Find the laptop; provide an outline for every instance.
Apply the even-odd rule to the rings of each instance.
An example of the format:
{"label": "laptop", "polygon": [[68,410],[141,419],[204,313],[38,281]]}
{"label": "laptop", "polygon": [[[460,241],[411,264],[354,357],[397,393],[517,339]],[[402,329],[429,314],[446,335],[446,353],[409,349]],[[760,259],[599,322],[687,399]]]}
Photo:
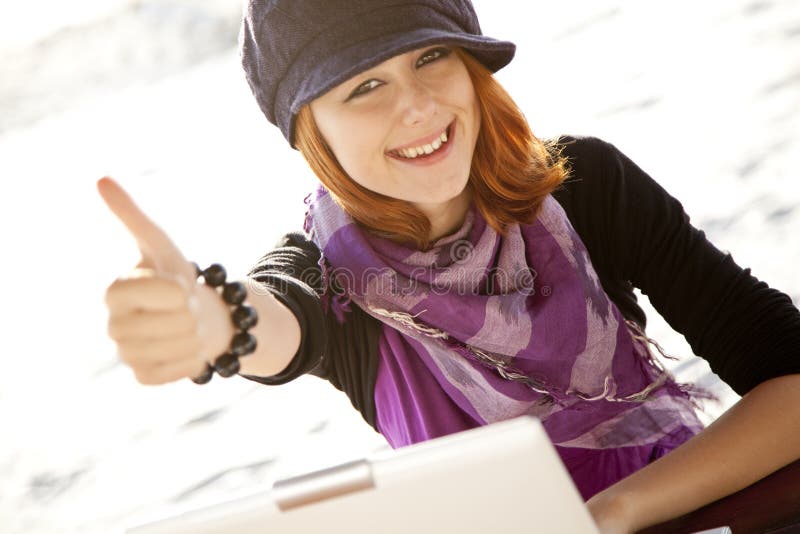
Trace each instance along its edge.
{"label": "laptop", "polygon": [[388,451],[360,460],[276,482],[271,491],[197,510],[130,529],[128,534],[239,534],[341,532],[351,534],[430,532],[486,533],[490,532],[567,534],[598,533],[596,528],[579,494],[539,421],[526,416],[455,434],[392,451]]}

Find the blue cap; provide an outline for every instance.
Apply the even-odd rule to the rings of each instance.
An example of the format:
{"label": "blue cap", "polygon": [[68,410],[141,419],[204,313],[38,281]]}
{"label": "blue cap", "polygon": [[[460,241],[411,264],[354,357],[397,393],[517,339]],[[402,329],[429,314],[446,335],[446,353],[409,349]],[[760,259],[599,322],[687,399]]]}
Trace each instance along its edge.
{"label": "blue cap", "polygon": [[493,72],[508,64],[514,56],[515,44],[482,35],[477,16],[470,0],[418,0],[411,2],[399,2],[395,0],[249,0],[240,33],[241,58],[247,80],[261,109],[269,121],[277,125],[293,148],[296,116],[302,107],[348,79],[396,55],[432,44],[447,44],[463,48]]}

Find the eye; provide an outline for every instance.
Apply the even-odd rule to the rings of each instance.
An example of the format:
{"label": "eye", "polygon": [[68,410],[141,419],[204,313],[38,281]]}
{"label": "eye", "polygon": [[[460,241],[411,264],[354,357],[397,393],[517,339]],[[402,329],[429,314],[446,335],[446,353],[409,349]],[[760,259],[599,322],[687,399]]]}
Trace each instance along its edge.
{"label": "eye", "polygon": [[361,84],[354,90],[350,93],[347,99],[348,100],[359,96],[368,93],[382,84],[383,83],[376,79],[370,79]]}
{"label": "eye", "polygon": [[427,64],[435,61],[442,58],[450,55],[452,51],[450,48],[444,47],[435,47],[437,48],[430,49],[424,52],[417,61],[416,66],[421,67]]}

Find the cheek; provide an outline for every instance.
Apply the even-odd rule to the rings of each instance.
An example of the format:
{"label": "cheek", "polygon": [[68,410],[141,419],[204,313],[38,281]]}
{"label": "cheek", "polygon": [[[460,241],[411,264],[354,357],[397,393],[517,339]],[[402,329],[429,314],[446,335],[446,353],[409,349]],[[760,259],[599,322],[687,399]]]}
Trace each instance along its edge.
{"label": "cheek", "polygon": [[473,111],[474,119],[473,123],[475,131],[474,134],[474,139],[476,142],[481,126],[482,120],[480,108],[477,98],[473,98]]}
{"label": "cheek", "polygon": [[360,121],[340,116],[331,116],[321,113],[317,117],[317,124],[321,134],[329,146],[340,165],[351,176],[356,177],[363,172],[364,155],[368,153],[369,143],[369,136],[365,134],[366,130]]}
{"label": "cheek", "polygon": [[382,154],[370,136],[359,134],[354,131],[344,131],[338,142],[330,145],[335,157],[346,174],[356,183],[370,190],[385,193],[381,188],[385,185],[380,178],[385,176],[385,168],[381,164]]}
{"label": "cheek", "polygon": [[337,142],[331,145],[334,154],[344,170],[348,174],[358,182],[362,183],[361,177],[370,174],[369,169],[373,163],[374,157],[371,156],[376,149],[370,137],[361,132],[357,129],[348,129],[342,131],[337,139]]}
{"label": "cheek", "polygon": [[452,84],[448,91],[455,105],[464,110],[467,114],[468,124],[466,125],[475,131],[470,132],[474,138],[477,138],[477,131],[480,126],[480,110],[477,97],[475,94],[471,80],[465,68],[458,75],[453,78],[459,81]]}

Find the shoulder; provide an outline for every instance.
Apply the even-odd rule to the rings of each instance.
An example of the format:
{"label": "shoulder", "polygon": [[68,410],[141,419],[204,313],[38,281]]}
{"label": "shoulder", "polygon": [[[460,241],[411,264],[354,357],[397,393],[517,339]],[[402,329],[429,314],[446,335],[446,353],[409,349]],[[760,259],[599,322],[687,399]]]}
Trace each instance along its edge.
{"label": "shoulder", "polygon": [[554,152],[566,160],[569,173],[560,188],[553,192],[553,197],[560,202],[570,215],[589,214],[608,217],[609,211],[621,215],[643,203],[659,203],[679,204],[653,178],[613,144],[597,137],[564,135],[548,141]]}
{"label": "shoulder", "polygon": [[567,160],[569,171],[569,176],[564,185],[568,187],[574,186],[575,182],[586,181],[590,179],[596,179],[590,184],[582,184],[587,185],[600,186],[603,181],[607,182],[620,174],[623,155],[614,145],[597,137],[587,136],[564,135],[548,141],[558,155]]}
{"label": "shoulder", "polygon": [[625,195],[625,176],[622,154],[610,143],[597,137],[587,136],[564,135],[547,141],[555,153],[566,160],[568,175],[560,187],[553,192],[553,196],[562,206],[576,227],[583,227],[584,223],[593,227],[598,217],[606,217],[610,209],[614,209]]}
{"label": "shoulder", "polygon": [[561,205],[570,221],[586,246],[593,261],[622,277],[631,276],[632,265],[636,264],[633,251],[641,249],[642,243],[651,241],[674,226],[682,224],[685,218],[681,206],[645,172],[612,144],[596,137],[565,136],[549,142],[555,151],[567,159],[568,175],[563,184],[551,194]]}
{"label": "shoulder", "polygon": [[549,140],[549,143],[554,145],[560,150],[562,155],[571,159],[579,159],[600,160],[610,157],[616,152],[616,148],[610,143],[597,137],[591,136],[567,135],[562,135]]}

